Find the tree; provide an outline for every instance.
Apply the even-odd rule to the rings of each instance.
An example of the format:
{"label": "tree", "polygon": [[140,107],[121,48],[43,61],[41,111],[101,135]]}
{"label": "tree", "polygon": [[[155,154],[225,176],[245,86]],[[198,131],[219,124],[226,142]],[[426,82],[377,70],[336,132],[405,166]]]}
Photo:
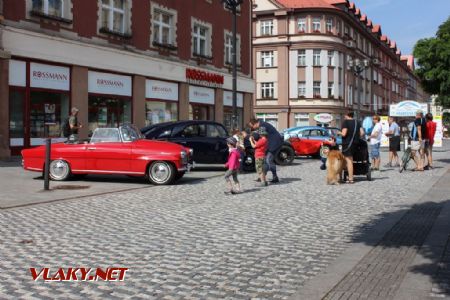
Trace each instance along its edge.
{"label": "tree", "polygon": [[441,105],[447,108],[450,108],[450,16],[439,28],[435,37],[422,39],[418,41],[414,48],[414,55],[417,59],[416,75],[421,79],[424,90],[429,93],[438,95],[437,102]]}

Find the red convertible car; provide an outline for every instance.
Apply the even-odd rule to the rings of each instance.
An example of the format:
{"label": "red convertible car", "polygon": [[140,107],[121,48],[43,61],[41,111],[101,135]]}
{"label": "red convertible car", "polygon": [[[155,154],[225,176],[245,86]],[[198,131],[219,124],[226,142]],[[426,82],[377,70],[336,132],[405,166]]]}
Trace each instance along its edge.
{"label": "red convertible car", "polygon": [[[169,184],[181,178],[190,168],[189,162],[192,152],[189,148],[173,143],[167,142],[146,140],[137,128],[131,125],[125,125],[118,128],[96,128],[89,142],[71,143],[58,143],[52,144],[51,152],[50,175],[51,180],[61,181],[67,179],[72,175],[103,174],[121,174],[133,176],[146,176],[152,184],[161,185]],[[45,146],[22,150],[24,170],[43,172],[45,162]]]}
{"label": "red convertible car", "polygon": [[[291,136],[288,140],[294,149],[296,156],[309,156],[320,157],[325,158],[329,149],[332,144],[331,140],[322,140],[307,138],[302,138],[295,136]],[[327,153],[324,153],[324,149],[325,151]]]}

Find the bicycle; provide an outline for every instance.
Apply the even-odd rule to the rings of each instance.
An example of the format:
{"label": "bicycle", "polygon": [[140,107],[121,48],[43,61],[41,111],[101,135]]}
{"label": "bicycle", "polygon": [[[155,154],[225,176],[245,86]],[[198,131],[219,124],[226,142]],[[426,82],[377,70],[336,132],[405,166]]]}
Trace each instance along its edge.
{"label": "bicycle", "polygon": [[410,148],[407,144],[405,147],[407,147],[406,148],[402,156],[401,161],[399,172],[401,173],[405,170],[406,170],[408,166],[411,161],[414,161],[414,156],[411,147]]}

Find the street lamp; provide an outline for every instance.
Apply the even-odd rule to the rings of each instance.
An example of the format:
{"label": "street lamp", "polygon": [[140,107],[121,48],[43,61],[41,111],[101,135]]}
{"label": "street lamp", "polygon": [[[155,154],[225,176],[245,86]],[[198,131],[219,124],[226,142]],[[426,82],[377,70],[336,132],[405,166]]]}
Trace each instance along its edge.
{"label": "street lamp", "polygon": [[361,60],[357,58],[356,60],[350,59],[348,62],[348,69],[352,71],[357,78],[358,82],[358,103],[357,110],[356,119],[359,120],[361,116],[361,96],[362,84],[362,80],[360,77],[361,73],[365,70],[370,66],[370,60],[366,59]]}
{"label": "street lamp", "polygon": [[232,129],[236,128],[238,127],[237,120],[237,48],[237,10],[238,6],[242,4],[244,0],[220,0],[225,4],[226,8],[232,11],[233,18],[232,21],[232,109],[233,113],[232,118]]}

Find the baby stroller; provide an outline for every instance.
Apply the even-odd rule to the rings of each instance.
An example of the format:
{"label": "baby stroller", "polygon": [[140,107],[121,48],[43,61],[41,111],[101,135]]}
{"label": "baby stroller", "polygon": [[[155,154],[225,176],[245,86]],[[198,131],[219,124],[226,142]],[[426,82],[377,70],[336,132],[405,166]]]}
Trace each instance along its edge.
{"label": "baby stroller", "polygon": [[[371,171],[371,166],[368,149],[368,145],[366,141],[362,139],[360,139],[356,147],[356,150],[353,157],[353,170],[355,176],[366,176],[367,180],[370,181],[372,180]],[[348,172],[344,170],[344,180],[347,180],[348,176]]]}

